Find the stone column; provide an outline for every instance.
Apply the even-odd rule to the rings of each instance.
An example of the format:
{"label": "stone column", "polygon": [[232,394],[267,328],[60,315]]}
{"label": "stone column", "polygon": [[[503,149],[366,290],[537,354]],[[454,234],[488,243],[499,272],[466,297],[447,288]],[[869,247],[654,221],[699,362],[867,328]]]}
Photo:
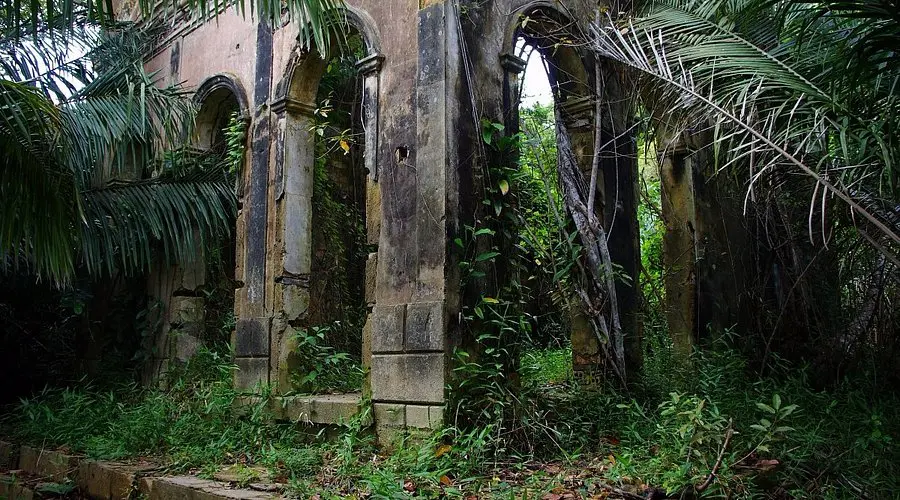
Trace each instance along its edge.
{"label": "stone column", "polygon": [[696,311],[697,307],[695,217],[693,177],[690,161],[683,143],[679,141],[657,155],[660,159],[661,205],[665,228],[663,239],[663,261],[666,272],[664,278],[666,293],[666,315],[669,333],[673,341],[677,355],[686,362],[694,345],[696,330]]}
{"label": "stone column", "polygon": [[612,261],[620,267],[621,275],[617,276],[616,289],[621,324],[624,335],[625,358],[628,372],[635,373],[641,364],[642,352],[641,342],[643,333],[639,314],[642,300],[640,284],[640,231],[637,213],[639,201],[637,146],[633,125],[634,119],[630,108],[627,89],[622,88],[622,78],[614,72],[619,68],[610,66],[609,62],[601,59],[599,67],[601,72],[601,96],[604,101],[601,124],[600,151],[600,168],[603,173],[604,211],[603,222],[608,234],[608,244]]}
{"label": "stone column", "polygon": [[[440,0],[433,0],[420,5],[418,16],[418,55],[416,81],[415,120],[416,134],[415,145],[396,145],[390,172],[379,168],[378,175],[391,179],[381,194],[385,215],[379,249],[379,267],[376,293],[377,301],[370,320],[371,344],[371,389],[379,440],[390,442],[395,431],[403,427],[428,428],[438,425],[443,415],[447,338],[451,308],[447,297],[455,297],[458,280],[449,279],[447,262],[448,226],[454,224],[457,216],[456,129],[460,91],[458,61],[457,19],[453,5]],[[412,236],[405,241],[394,241],[400,233]]]}
{"label": "stone column", "polygon": [[287,98],[273,103],[272,109],[276,117],[277,130],[275,154],[275,243],[272,256],[276,270],[274,280],[274,302],[269,346],[271,355],[269,370],[270,383],[276,393],[285,393],[291,390],[290,376],[294,366],[293,357],[296,351],[295,328],[303,326],[310,304],[310,276],[312,261],[312,206],[315,158],[315,136],[309,131],[314,122],[314,106]]}
{"label": "stone column", "polygon": [[[604,357],[601,346],[588,318],[578,307],[570,312],[570,336],[572,347],[573,374],[583,385],[595,385],[601,382],[603,377],[602,368]],[[562,108],[566,126],[570,134],[573,148],[580,168],[588,185],[591,175],[595,134],[593,121],[596,107],[592,97],[582,97],[571,97],[564,102]],[[606,196],[604,189],[605,169],[598,170],[596,199],[594,209],[599,219],[604,220]]]}
{"label": "stone column", "polygon": [[[362,334],[362,364],[367,373],[370,373],[372,353],[372,310],[376,302],[376,292],[378,255],[377,248],[380,236],[382,215],[381,202],[381,187],[379,183],[378,155],[379,147],[379,76],[384,57],[379,54],[373,54],[357,62],[357,68],[363,80],[362,97],[364,140],[364,165],[366,169],[366,194],[365,198],[366,228],[366,243],[375,247],[375,251],[368,254],[365,266],[365,300],[369,313]],[[363,392],[371,397],[371,384],[368,378],[364,384]]]}
{"label": "stone column", "polygon": [[503,109],[505,112],[505,126],[507,131],[511,134],[519,131],[519,101],[521,90],[519,87],[519,75],[525,71],[527,65],[526,61],[512,53],[505,53],[500,56],[500,64],[504,71],[502,96],[503,102]]}
{"label": "stone column", "polygon": [[743,190],[726,176],[718,176],[710,145],[713,139],[710,131],[681,134],[662,158],[660,169],[663,214],[666,230],[663,241],[664,263],[667,270],[665,278],[668,326],[679,355],[686,360],[695,345],[709,334],[717,334],[736,326],[746,326],[750,321],[746,300],[746,284],[752,268],[749,240],[742,213]]}
{"label": "stone column", "polygon": [[266,293],[267,246],[269,201],[269,184],[268,180],[271,150],[271,114],[268,106],[271,90],[272,74],[273,30],[266,23],[260,22],[257,27],[257,40],[253,107],[250,134],[250,147],[246,189],[238,224],[237,258],[242,262],[238,265],[238,275],[243,277],[243,286],[235,293],[235,314],[238,319],[232,343],[235,349],[235,363],[239,369],[235,373],[234,383],[237,389],[250,391],[258,384],[269,384],[269,331],[271,322]]}

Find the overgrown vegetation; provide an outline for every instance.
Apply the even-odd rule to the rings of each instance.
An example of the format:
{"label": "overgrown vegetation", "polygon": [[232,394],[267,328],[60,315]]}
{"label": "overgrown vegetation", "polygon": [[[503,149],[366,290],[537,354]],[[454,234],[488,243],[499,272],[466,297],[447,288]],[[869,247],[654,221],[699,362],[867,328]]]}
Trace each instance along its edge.
{"label": "overgrown vegetation", "polygon": [[[266,477],[298,496],[368,497],[577,497],[890,498],[900,489],[900,402],[886,365],[895,349],[896,235],[893,69],[896,21],[871,2],[827,2],[814,8],[772,2],[649,2],[640,17],[586,46],[671,87],[642,88],[640,110],[650,113],[636,135],[640,178],[641,283],[644,362],[641,371],[616,381],[608,365],[611,335],[596,334],[597,352],[588,357],[572,340],[587,313],[599,315],[608,304],[593,298],[585,242],[559,170],[562,127],[554,107],[538,105],[521,111],[520,133],[482,119],[476,206],[452,244],[459,257],[463,305],[443,428],[431,433],[410,431],[391,447],[379,446],[368,427],[372,411],[364,401],[357,416],[329,432],[279,420],[268,392],[250,402],[233,389],[232,353],[222,344],[232,333],[233,249],[222,240],[204,242],[209,279],[203,348],[185,364],[174,364],[163,391],[101,377],[94,382],[73,380],[71,363],[79,336],[111,333],[115,341],[102,346],[122,360],[104,365],[121,375],[134,358],[151,358],[161,305],[145,298],[124,270],[142,270],[159,235],[145,231],[130,240],[114,227],[99,226],[126,241],[94,260],[110,276],[62,291],[25,284],[32,274],[12,273],[0,298],[0,320],[19,332],[38,332],[30,344],[15,343],[16,354],[39,360],[62,385],[23,398],[0,419],[0,434],[23,442],[64,447],[99,459],[152,459],[172,471],[193,471],[209,477],[225,468],[237,472],[239,484]],[[663,120],[709,124],[722,177],[737,192],[736,167],[759,168],[751,184],[754,249],[761,282],[750,292],[757,320],[736,331],[709,330],[685,361],[667,334],[664,278],[661,191],[655,149],[667,136],[653,127]],[[367,313],[362,282],[367,245],[355,61],[364,49],[360,37],[344,39],[348,53],[331,59],[320,89],[313,194],[313,297],[309,317],[295,327],[298,360],[293,389],[303,393],[350,392],[363,386],[361,331]],[[187,147],[154,156],[145,179],[126,186],[148,190],[169,177],[173,183],[208,173],[227,186],[240,171],[246,132],[235,117],[226,129],[224,150],[210,156]],[[69,276],[55,259],[14,249],[12,256],[54,277]],[[819,248],[799,237],[815,221],[829,247]],[[127,187],[108,178],[83,196]],[[584,379],[581,369],[591,365],[608,380]],[[814,179],[811,184],[785,175],[789,166]],[[3,251],[35,236],[20,230]],[[835,352],[850,370],[828,367]],[[40,105],[31,90],[10,86]],[[832,208],[836,198],[850,205],[850,210]],[[106,212],[119,206],[107,198]],[[189,195],[173,194],[176,205]]]}
{"label": "overgrown vegetation", "polygon": [[[297,494],[399,496],[480,495],[487,498],[571,492],[588,497],[615,488],[638,494],[650,486],[680,493],[705,482],[721,454],[723,458],[706,493],[746,499],[766,492],[802,498],[890,497],[897,487],[898,450],[892,438],[900,431],[900,402],[864,374],[824,392],[810,387],[807,371],[790,369],[748,382],[748,367],[723,339],[694,358],[700,376],[666,374],[664,380],[644,378],[631,396],[610,388],[580,388],[564,370],[566,351],[531,352],[522,357],[523,380],[515,400],[497,399],[492,406],[515,406],[516,420],[507,419],[505,426],[484,425],[467,430],[449,427],[438,433],[398,443],[390,453],[375,447],[374,437],[363,425],[369,414],[365,407],[357,419],[339,428],[336,440],[296,422],[276,422],[265,402],[246,407],[238,419],[233,412],[238,395],[232,388],[229,352],[203,350],[177,374],[169,391],[145,390],[131,384],[48,390],[24,401],[2,421],[2,434],[35,444],[62,446],[102,459],[149,458],[168,465],[170,471],[198,470],[207,475],[237,464],[286,484]],[[521,439],[509,439],[514,430]]]}
{"label": "overgrown vegetation", "polygon": [[364,41],[358,33],[352,33],[342,40],[341,49],[329,60],[317,92],[316,121],[310,131],[316,136],[312,207],[312,274],[310,280],[311,303],[307,316],[297,333],[297,354],[300,364],[294,375],[293,385],[297,391],[307,393],[360,392],[364,374],[361,365],[362,331],[368,312],[365,294],[365,265],[371,247],[367,242],[365,220],[366,196],[361,117],[359,99],[361,82],[355,64],[366,52]]}

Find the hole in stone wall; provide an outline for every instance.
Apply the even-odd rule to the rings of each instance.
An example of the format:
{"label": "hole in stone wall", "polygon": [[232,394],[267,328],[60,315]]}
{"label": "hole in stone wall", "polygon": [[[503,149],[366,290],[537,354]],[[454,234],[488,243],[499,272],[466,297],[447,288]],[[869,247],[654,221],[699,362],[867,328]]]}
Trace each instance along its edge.
{"label": "hole in stone wall", "polygon": [[410,151],[408,147],[404,145],[400,145],[402,146],[397,147],[395,151],[395,160],[398,165],[405,163],[408,158],[410,154]]}

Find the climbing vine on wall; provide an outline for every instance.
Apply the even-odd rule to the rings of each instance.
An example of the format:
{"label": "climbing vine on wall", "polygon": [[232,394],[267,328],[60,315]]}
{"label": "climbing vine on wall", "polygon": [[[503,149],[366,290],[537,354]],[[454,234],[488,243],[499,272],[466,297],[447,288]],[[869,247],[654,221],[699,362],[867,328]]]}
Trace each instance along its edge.
{"label": "climbing vine on wall", "polygon": [[485,428],[500,434],[516,435],[526,430],[529,422],[540,421],[535,404],[537,387],[529,385],[531,367],[520,363],[525,349],[567,343],[567,286],[580,251],[564,218],[558,215],[562,212],[555,174],[555,155],[542,145],[554,144],[553,138],[540,134],[508,133],[501,124],[483,121],[481,138],[485,146],[485,162],[480,176],[482,196],[473,223],[465,226],[463,234],[453,240],[463,257],[460,262],[462,287],[467,292],[462,315],[465,342],[454,351],[454,376],[449,405],[456,425],[466,428]]}

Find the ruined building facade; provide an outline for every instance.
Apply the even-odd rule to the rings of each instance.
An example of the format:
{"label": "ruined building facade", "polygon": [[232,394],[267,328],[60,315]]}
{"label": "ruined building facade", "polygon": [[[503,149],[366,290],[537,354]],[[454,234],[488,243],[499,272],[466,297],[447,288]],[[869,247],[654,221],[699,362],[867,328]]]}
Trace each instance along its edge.
{"label": "ruined building facade", "polygon": [[[544,0],[348,0],[347,19],[366,44],[357,66],[362,82],[361,109],[364,134],[365,195],[365,232],[370,251],[365,261],[365,299],[369,307],[361,350],[368,376],[364,393],[371,397],[377,427],[432,427],[441,422],[450,372],[449,353],[461,341],[459,257],[452,243],[476,211],[481,119],[506,123],[508,131],[517,128],[517,81],[526,64],[513,50],[518,37],[546,37],[544,19],[588,32],[587,21],[595,18],[592,2]],[[227,10],[208,22],[175,22],[146,66],[167,83],[182,83],[196,92],[200,144],[222,127],[223,109],[235,109],[248,125],[247,154],[239,185],[239,209],[235,231],[236,325],[233,337],[237,387],[251,393],[260,383],[271,386],[275,394],[289,392],[293,329],[303,323],[310,310],[313,252],[313,171],[316,158],[312,128],[318,87],[327,63],[320,55],[301,50],[294,23],[271,27]],[[604,153],[598,190],[603,219],[610,227],[611,256],[627,277],[620,286],[619,302],[632,363],[639,363],[639,255],[635,142],[627,116],[613,105],[602,120]],[[557,72],[564,116],[583,169],[589,172],[594,149],[594,62],[586,49],[562,46],[545,55]],[[691,233],[672,254],[683,260],[683,282],[673,283],[669,302],[683,300],[680,311],[693,316],[697,309],[695,256],[702,238]],[[600,349],[589,330],[574,328],[575,367],[588,369],[600,359]],[[202,302],[182,293],[168,304],[170,328],[184,328]],[[303,409],[286,414],[328,421],[337,398],[297,402]],[[190,289],[204,278],[182,271],[152,286],[163,299],[175,289]],[[670,223],[678,230],[691,217],[692,231],[698,229],[693,206],[682,204],[670,211]],[[683,164],[671,160],[672,182],[689,191]],[[603,91],[611,103],[626,93],[611,77]],[[153,367],[157,372],[176,351],[163,350]],[[685,318],[686,329],[695,330],[697,319]],[[523,29],[523,17],[535,20]]]}

